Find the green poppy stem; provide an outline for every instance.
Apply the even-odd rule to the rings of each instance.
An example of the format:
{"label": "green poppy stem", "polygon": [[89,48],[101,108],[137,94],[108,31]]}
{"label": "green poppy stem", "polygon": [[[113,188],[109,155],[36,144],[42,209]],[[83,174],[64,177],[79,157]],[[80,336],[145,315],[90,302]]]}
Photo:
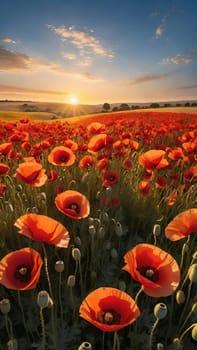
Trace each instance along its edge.
{"label": "green poppy stem", "polygon": [[40,319],[42,331],[42,350],[45,350],[46,344],[46,338],[45,323],[43,313],[43,309],[44,308],[40,307]]}
{"label": "green poppy stem", "polygon": [[157,326],[159,322],[159,318],[158,317],[153,325],[152,330],[151,328],[151,332],[149,338],[149,345],[148,349],[151,350],[152,350],[152,343],[153,335]]}
{"label": "green poppy stem", "polygon": [[114,339],[113,346],[113,350],[117,350],[115,349],[120,350],[120,346],[119,337],[117,332],[118,331],[114,332]]}

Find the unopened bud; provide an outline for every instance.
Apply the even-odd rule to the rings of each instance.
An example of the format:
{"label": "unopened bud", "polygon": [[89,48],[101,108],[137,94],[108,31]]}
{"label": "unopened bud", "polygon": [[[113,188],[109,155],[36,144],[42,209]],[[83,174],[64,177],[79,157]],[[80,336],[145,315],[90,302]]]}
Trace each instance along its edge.
{"label": "unopened bud", "polygon": [[116,222],[115,231],[117,236],[120,237],[124,234],[123,233],[122,226],[120,222]]}
{"label": "unopened bud", "polygon": [[197,262],[196,264],[192,264],[189,268],[189,271],[188,276],[191,282],[196,283],[197,281]]}
{"label": "unopened bud", "polygon": [[77,248],[73,248],[72,251],[72,256],[75,261],[80,261],[81,259],[81,253],[79,249]]}
{"label": "unopened bud", "polygon": [[73,287],[75,286],[76,280],[75,275],[69,275],[67,281],[67,285],[72,288]]}
{"label": "unopened bud", "polygon": [[39,196],[39,199],[45,201],[47,200],[47,197],[45,192],[41,192]]}
{"label": "unopened bud", "polygon": [[109,216],[107,212],[103,212],[101,216],[101,221],[105,223],[108,223],[109,221]]}
{"label": "unopened bud", "polygon": [[118,257],[118,253],[116,249],[117,248],[112,248],[111,251],[111,256],[113,259],[117,259]]}
{"label": "unopened bud", "polygon": [[77,235],[74,239],[74,241],[77,246],[81,246],[82,242],[81,244],[81,238],[78,236]]}
{"label": "unopened bud", "polygon": [[90,174],[86,173],[82,176],[81,181],[82,184],[87,184],[89,181],[89,175]]}
{"label": "unopened bud", "polygon": [[8,350],[18,350],[18,344],[16,339],[14,338],[15,339],[11,339],[7,342],[7,346]]}
{"label": "unopened bud", "polygon": [[157,319],[162,319],[166,317],[167,313],[167,306],[163,303],[159,303],[155,305],[154,310],[154,314]]}
{"label": "unopened bud", "polygon": [[192,329],[192,334],[191,332],[192,338],[195,342],[196,340],[197,342],[197,323]]}
{"label": "unopened bud", "polygon": [[85,341],[85,342],[82,343],[78,348],[78,350],[92,350],[92,348],[91,343]]}
{"label": "unopened bud", "polygon": [[175,350],[179,350],[183,349],[183,347],[180,339],[178,338],[174,338],[173,341],[173,349]]}
{"label": "unopened bud", "polygon": [[11,306],[10,304],[10,300],[8,299],[2,299],[0,302],[0,309],[3,314],[8,314],[10,310]]}
{"label": "unopened bud", "polygon": [[100,226],[98,230],[98,237],[102,239],[105,235],[105,227],[104,226]]}
{"label": "unopened bud", "polygon": [[159,224],[155,224],[153,227],[153,235],[155,236],[159,236],[161,232],[161,226]]}
{"label": "unopened bud", "polygon": [[164,349],[164,345],[161,343],[157,343],[157,350],[163,350]]}
{"label": "unopened bud", "polygon": [[37,214],[39,211],[37,207],[35,205],[33,208],[32,206],[31,212]]}
{"label": "unopened bud", "polygon": [[177,304],[183,304],[185,301],[185,295],[184,291],[180,290],[179,289],[176,293],[176,298]]}
{"label": "unopened bud", "polygon": [[40,308],[44,308],[48,307],[50,297],[47,291],[43,290],[44,291],[40,291],[37,296],[37,303]]}
{"label": "unopened bud", "polygon": [[94,225],[90,225],[88,229],[88,230],[90,234],[90,235],[94,236],[96,233],[96,229]]}
{"label": "unopened bud", "polygon": [[58,261],[56,261],[55,264],[55,270],[60,273],[64,271],[64,261],[60,260]]}

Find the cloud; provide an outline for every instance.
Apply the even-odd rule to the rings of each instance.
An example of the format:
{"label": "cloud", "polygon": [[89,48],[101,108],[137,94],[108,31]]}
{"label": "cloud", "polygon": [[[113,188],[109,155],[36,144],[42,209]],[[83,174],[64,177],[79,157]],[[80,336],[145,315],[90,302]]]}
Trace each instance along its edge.
{"label": "cloud", "polygon": [[197,89],[197,84],[192,84],[194,85],[187,85],[179,87],[176,88],[178,89],[182,89],[180,90],[185,89]]}
{"label": "cloud", "polygon": [[99,81],[103,81],[103,79],[99,78],[92,74],[88,72],[84,72],[84,73],[79,74],[80,77],[85,80],[98,82]]}
{"label": "cloud", "polygon": [[160,24],[156,29],[155,33],[155,37],[158,39],[162,36],[164,31],[165,31],[166,25],[166,17],[167,16],[163,17]]}
{"label": "cloud", "polygon": [[89,50],[95,54],[100,56],[104,56],[110,58],[111,60],[114,56],[113,52],[105,48],[97,38],[91,34],[91,35],[83,31],[79,31],[74,28],[73,26],[68,28],[64,26],[56,27],[52,25],[48,25],[48,29],[49,28],[55,33],[61,37],[62,41],[66,41],[67,40],[76,47],[80,50]]}
{"label": "cloud", "polygon": [[41,60],[37,60],[25,54],[12,51],[2,46],[0,46],[0,71],[19,71],[23,70],[27,71],[28,70],[33,71],[46,70],[58,73],[64,73],[64,71],[61,67],[56,64],[52,62]]}
{"label": "cloud", "polygon": [[163,64],[171,64],[171,63],[175,64],[179,65],[177,64],[183,63],[187,64],[191,62],[192,60],[192,58],[190,56],[186,55],[186,56],[179,54],[176,55],[171,57],[164,58],[162,61]]}
{"label": "cloud", "polygon": [[171,73],[164,73],[162,74],[157,74],[157,75],[155,74],[145,75],[134,80],[132,80],[130,81],[130,85],[134,85],[146,83],[157,80],[160,80],[165,78],[171,75],[169,74]]}
{"label": "cloud", "polygon": [[76,60],[77,57],[76,54],[72,53],[63,53],[62,56],[67,59],[70,60]]}
{"label": "cloud", "polygon": [[0,37],[0,43],[7,43],[16,44],[16,41],[12,40],[11,38],[5,37]]}
{"label": "cloud", "polygon": [[59,96],[62,95],[64,96],[69,93],[64,91],[48,90],[40,90],[29,88],[16,86],[8,85],[4,85],[0,84],[0,92],[2,93],[6,93],[27,94],[39,94],[46,95],[55,95]]}

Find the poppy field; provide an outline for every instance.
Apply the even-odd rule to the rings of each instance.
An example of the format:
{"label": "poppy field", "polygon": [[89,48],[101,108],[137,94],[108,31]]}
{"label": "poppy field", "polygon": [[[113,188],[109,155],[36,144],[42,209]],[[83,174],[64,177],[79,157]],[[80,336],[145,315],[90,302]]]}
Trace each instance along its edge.
{"label": "poppy field", "polygon": [[32,121],[25,116],[19,120],[0,121],[0,319],[0,350],[159,350],[196,349],[197,339],[197,115],[186,113],[158,112],[144,112],[132,113],[128,112],[100,114],[94,116],[46,121]]}

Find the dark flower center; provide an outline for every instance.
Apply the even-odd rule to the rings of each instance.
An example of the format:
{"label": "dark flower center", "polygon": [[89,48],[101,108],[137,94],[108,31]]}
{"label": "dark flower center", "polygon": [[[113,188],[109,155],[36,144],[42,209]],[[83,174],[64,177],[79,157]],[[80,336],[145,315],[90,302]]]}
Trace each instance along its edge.
{"label": "dark flower center", "polygon": [[152,267],[146,266],[144,267],[140,267],[142,268],[138,269],[141,275],[154,282],[157,282],[159,279],[159,273],[157,269]]}
{"label": "dark flower center", "polygon": [[79,214],[80,212],[80,206],[79,208],[78,204],[74,203],[72,203],[66,208],[68,208],[76,212],[76,214]]}
{"label": "dark flower center", "polygon": [[102,323],[110,325],[115,324],[120,324],[120,321],[121,315],[114,310],[110,310],[104,311],[105,310],[100,310],[97,316],[97,320]]}
{"label": "dark flower center", "polygon": [[62,153],[59,157],[59,161],[62,162],[66,162],[68,159],[68,155],[64,153]]}
{"label": "dark flower center", "polygon": [[114,175],[110,175],[108,179],[110,181],[114,181],[115,180],[115,176]]}
{"label": "dark flower center", "polygon": [[30,281],[31,277],[31,271],[32,269],[30,265],[18,265],[15,270],[14,275],[15,279],[19,280],[20,282],[25,283],[29,281]]}

